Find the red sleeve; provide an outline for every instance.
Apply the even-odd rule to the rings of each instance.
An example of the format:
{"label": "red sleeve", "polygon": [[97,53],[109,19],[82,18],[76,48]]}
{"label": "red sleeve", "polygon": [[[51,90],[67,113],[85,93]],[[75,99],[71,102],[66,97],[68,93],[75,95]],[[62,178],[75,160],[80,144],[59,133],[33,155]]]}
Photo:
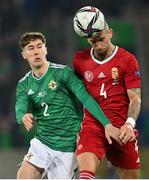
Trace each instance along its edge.
{"label": "red sleeve", "polygon": [[126,62],[125,73],[125,84],[127,89],[136,88],[141,88],[141,80],[140,75],[139,66],[138,62],[134,56],[129,54],[130,55],[126,58],[127,64]]}

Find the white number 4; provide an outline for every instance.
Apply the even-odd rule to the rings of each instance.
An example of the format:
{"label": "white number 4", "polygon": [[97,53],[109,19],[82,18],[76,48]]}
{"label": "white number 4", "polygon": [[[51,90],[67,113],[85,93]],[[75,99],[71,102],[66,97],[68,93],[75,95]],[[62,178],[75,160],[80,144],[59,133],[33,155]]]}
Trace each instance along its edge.
{"label": "white number 4", "polygon": [[107,98],[107,94],[105,90],[104,89],[105,85],[106,84],[102,83],[100,91],[100,96],[104,96],[105,100]]}

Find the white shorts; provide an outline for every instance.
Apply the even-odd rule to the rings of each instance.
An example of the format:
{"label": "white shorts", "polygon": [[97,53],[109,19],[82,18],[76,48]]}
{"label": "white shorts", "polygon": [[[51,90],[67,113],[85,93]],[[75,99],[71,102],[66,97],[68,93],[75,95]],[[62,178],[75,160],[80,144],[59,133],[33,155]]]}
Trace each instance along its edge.
{"label": "white shorts", "polygon": [[74,173],[77,168],[76,157],[75,159],[75,154],[71,152],[66,152],[56,151],[48,147],[42,143],[41,142],[41,141],[35,138],[33,138],[30,143],[30,147],[27,154],[25,155],[24,160],[25,160],[36,166],[45,170],[43,173],[42,177],[45,177],[43,176],[47,175],[48,179],[71,179],[73,178],[75,173]]}

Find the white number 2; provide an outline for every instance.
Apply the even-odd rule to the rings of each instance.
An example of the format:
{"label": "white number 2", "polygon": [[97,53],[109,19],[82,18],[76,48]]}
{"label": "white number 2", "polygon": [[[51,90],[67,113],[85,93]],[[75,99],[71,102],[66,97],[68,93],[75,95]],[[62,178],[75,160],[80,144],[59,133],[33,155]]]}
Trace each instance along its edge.
{"label": "white number 2", "polygon": [[107,98],[107,94],[105,90],[104,89],[105,85],[106,84],[102,83],[100,91],[100,95],[103,96],[104,96],[105,100]]}
{"label": "white number 2", "polygon": [[45,103],[42,103],[41,106],[44,107],[45,107],[43,115],[45,116],[49,116],[49,113],[47,113],[48,107],[49,106]]}

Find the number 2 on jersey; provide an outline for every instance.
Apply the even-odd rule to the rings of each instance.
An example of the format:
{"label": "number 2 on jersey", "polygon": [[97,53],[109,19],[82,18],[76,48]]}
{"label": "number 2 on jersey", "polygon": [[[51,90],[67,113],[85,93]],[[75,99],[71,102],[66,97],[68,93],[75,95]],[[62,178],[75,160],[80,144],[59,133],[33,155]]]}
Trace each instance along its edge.
{"label": "number 2 on jersey", "polygon": [[49,106],[45,103],[42,103],[41,106],[44,107],[45,107],[43,115],[45,116],[49,116],[49,113],[47,113],[48,107]]}
{"label": "number 2 on jersey", "polygon": [[100,91],[100,96],[104,96],[105,100],[107,98],[107,94],[104,88],[105,88],[105,84],[103,83],[102,83]]}

